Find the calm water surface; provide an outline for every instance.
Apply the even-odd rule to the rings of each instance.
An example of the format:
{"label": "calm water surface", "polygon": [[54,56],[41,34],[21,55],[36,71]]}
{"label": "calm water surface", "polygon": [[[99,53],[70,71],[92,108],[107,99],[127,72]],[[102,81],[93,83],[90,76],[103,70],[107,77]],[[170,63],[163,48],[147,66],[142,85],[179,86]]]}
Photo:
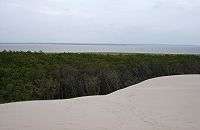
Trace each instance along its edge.
{"label": "calm water surface", "polygon": [[40,51],[40,50],[44,52],[58,52],[56,53],[63,52],[109,52],[128,53],[165,53],[170,54],[168,53],[175,54],[200,54],[200,46],[196,45],[168,45],[164,44],[160,45],[147,44],[143,45],[139,44],[95,44],[49,44],[35,44],[37,43],[29,44],[10,44],[6,43],[4,44],[0,44],[0,51],[6,50],[19,51]]}

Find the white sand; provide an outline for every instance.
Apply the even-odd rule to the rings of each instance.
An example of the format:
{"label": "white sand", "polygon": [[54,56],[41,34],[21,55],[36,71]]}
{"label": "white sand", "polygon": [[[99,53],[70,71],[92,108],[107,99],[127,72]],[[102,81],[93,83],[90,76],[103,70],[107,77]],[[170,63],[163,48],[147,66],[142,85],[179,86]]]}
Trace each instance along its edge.
{"label": "white sand", "polygon": [[180,76],[162,77],[148,80],[141,83],[113,93],[105,96],[99,96],[87,97],[65,100],[43,101],[20,102],[0,105],[0,130],[200,130],[200,75],[182,75]]}

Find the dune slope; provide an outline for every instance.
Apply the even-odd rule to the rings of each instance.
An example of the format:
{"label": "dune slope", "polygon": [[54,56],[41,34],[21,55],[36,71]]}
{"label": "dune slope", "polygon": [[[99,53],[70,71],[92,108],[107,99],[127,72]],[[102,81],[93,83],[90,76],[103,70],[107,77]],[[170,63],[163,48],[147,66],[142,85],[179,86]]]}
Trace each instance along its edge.
{"label": "dune slope", "polygon": [[0,130],[200,130],[200,75],[180,75],[178,76],[168,76],[151,79],[143,82],[115,92],[105,96],[98,96],[86,97],[64,100],[40,101],[20,102],[16,103],[2,104],[0,106]]}

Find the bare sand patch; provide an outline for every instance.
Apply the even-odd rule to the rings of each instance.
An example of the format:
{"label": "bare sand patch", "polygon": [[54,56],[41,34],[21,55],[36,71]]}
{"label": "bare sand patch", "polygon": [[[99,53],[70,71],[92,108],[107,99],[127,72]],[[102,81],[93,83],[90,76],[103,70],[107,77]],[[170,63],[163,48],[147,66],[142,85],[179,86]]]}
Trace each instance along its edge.
{"label": "bare sand patch", "polygon": [[200,130],[200,75],[179,75],[177,76],[168,76],[151,79],[129,87],[104,96],[94,96],[63,100],[39,101],[22,102],[3,104],[0,105],[0,130]]}

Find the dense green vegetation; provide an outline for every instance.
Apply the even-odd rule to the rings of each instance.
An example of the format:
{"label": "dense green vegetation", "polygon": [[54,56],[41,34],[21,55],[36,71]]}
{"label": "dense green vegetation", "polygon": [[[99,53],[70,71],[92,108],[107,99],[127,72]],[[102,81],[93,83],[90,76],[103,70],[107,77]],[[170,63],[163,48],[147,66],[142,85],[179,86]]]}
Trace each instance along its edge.
{"label": "dense green vegetation", "polygon": [[57,99],[70,98],[89,95],[107,94],[137,83],[147,79],[159,76],[181,74],[200,74],[200,55],[166,55],[144,54],[80,54],[76,53],[48,54],[40,52],[8,52],[4,51],[0,53],[0,103],[3,103],[17,101],[33,100],[52,99]]}

